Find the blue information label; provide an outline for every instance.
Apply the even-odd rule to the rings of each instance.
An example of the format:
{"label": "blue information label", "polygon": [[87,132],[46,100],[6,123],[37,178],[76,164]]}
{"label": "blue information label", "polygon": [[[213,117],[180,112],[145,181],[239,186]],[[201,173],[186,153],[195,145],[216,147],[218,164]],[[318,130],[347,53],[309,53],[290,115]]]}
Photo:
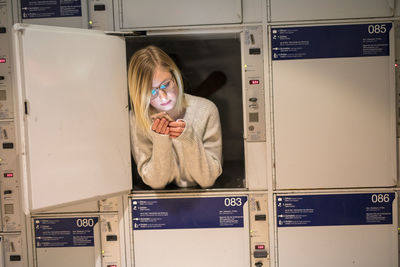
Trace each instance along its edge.
{"label": "blue information label", "polygon": [[373,23],[369,24],[358,24],[344,25],[322,26],[272,28],[271,31],[272,60],[283,60],[304,59],[327,58],[354,57],[381,56],[388,56],[390,51],[389,48],[389,33],[392,27],[392,23]]}
{"label": "blue information label", "polygon": [[132,199],[132,224],[134,230],[167,229],[211,228],[229,228],[236,227],[240,228],[244,226],[243,211],[244,204],[248,201],[246,196],[230,196],[226,197],[177,198],[159,199]]}
{"label": "blue information label", "polygon": [[365,193],[363,194],[339,194],[317,195],[279,195],[276,197],[277,223],[278,227],[313,226],[355,225],[366,225],[393,224],[393,202],[395,198],[395,193]]}
{"label": "blue information label", "polygon": [[82,16],[81,5],[81,0],[21,0],[21,14],[23,19],[46,18],[68,17],[77,16]]}
{"label": "blue information label", "polygon": [[98,221],[98,217],[75,217],[73,218],[43,218],[34,220],[35,236],[36,248],[56,247],[94,247],[94,235],[93,228]]}

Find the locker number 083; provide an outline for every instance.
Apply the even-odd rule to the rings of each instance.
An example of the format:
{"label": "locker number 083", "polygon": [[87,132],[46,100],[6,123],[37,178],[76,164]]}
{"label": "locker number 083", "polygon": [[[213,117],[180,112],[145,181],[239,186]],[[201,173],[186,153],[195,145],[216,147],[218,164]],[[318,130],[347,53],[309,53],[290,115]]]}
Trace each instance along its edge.
{"label": "locker number 083", "polygon": [[381,34],[386,33],[387,29],[386,30],[386,25],[384,24],[376,24],[374,25],[370,25],[368,26],[368,30],[369,34]]}
{"label": "locker number 083", "polygon": [[226,207],[233,206],[242,206],[242,200],[241,198],[237,198],[233,197],[234,198],[226,198],[224,199],[224,203]]}
{"label": "locker number 083", "polygon": [[94,220],[91,218],[88,219],[86,218],[82,219],[77,219],[76,221],[77,227],[93,227],[94,225]]}
{"label": "locker number 083", "polygon": [[388,203],[390,200],[389,194],[373,194],[371,197],[372,204],[373,203]]}

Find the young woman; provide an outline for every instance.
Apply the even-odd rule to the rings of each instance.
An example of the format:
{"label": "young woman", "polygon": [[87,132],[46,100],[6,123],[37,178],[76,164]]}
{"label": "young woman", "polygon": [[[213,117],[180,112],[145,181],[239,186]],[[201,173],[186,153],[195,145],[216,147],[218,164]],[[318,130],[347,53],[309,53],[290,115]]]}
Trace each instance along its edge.
{"label": "young woman", "polygon": [[198,185],[204,188],[211,187],[222,171],[221,161],[222,151],[221,129],[219,115],[217,108],[212,102],[206,99],[183,93],[183,84],[180,72],[171,58],[159,48],[154,46],[149,46],[136,52],[131,58],[128,71],[129,92],[133,109],[130,115],[131,121],[131,141],[132,153],[140,175],[145,183],[154,189],[162,189],[168,184],[173,182],[180,187],[189,187]]}

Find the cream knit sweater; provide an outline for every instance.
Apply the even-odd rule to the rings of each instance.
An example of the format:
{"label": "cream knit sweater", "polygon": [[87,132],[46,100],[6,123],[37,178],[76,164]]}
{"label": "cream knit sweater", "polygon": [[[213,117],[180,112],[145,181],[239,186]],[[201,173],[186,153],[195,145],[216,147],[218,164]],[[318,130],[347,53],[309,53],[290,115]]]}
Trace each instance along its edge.
{"label": "cream knit sweater", "polygon": [[191,95],[185,94],[188,104],[184,117],[182,118],[186,123],[185,131],[177,138],[173,139],[166,135],[158,134],[152,131],[149,134],[136,127],[134,113],[130,114],[131,142],[131,150],[137,166],[139,174],[145,183],[154,189],[162,189],[169,183],[173,182],[180,187],[187,187],[199,185],[203,188],[211,187],[222,171],[221,161],[222,155],[222,142],[220,121],[217,107],[209,100]]}

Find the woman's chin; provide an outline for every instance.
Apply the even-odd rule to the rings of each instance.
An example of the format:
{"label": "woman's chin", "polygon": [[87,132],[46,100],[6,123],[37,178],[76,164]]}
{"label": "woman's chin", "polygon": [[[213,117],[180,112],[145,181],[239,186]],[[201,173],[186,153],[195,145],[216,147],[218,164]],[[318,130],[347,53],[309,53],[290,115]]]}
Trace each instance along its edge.
{"label": "woman's chin", "polygon": [[160,105],[158,106],[158,110],[161,112],[167,112],[172,111],[175,105],[173,103],[169,103],[166,105]]}

